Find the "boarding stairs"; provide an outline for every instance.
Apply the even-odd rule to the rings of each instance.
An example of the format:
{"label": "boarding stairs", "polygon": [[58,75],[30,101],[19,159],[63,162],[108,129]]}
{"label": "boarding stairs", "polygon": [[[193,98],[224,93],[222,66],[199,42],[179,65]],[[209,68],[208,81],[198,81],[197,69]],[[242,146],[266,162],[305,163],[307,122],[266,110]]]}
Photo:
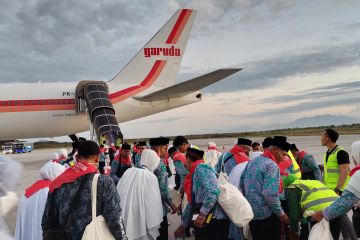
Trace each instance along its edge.
{"label": "boarding stairs", "polygon": [[123,137],[115,115],[115,110],[109,98],[108,86],[105,82],[101,81],[82,81],[77,84],[76,90],[76,111],[79,113],[86,113],[89,121],[89,126],[92,139],[98,141],[100,137],[104,137],[108,145],[115,143],[119,138],[122,143],[123,141]]}

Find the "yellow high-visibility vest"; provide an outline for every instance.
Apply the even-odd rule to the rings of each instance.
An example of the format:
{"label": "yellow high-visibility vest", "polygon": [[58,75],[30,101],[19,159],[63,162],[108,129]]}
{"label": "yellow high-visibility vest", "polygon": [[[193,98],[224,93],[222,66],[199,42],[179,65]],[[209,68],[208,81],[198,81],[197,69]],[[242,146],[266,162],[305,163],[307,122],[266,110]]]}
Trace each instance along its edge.
{"label": "yellow high-visibility vest", "polygon": [[289,149],[288,153],[287,153],[292,162],[293,167],[293,171],[292,173],[297,179],[301,179],[301,177],[302,177],[300,168],[297,162],[296,161],[296,160],[291,151]]}
{"label": "yellow high-visibility vest", "polygon": [[[328,161],[326,163],[326,152],[324,155],[324,182],[327,187],[331,189],[335,189],[337,185],[338,181],[340,177],[340,171],[337,159],[337,153],[341,150],[343,150],[343,148],[339,146],[337,146],[328,157]],[[343,191],[347,185],[350,179],[350,176],[348,175],[346,180],[344,184],[340,190]]]}
{"label": "yellow high-visibility vest", "polygon": [[302,192],[300,203],[301,208],[305,211],[305,210],[320,211],[324,209],[333,203],[339,197],[335,192],[324,185],[324,184],[317,180],[296,180],[289,186],[294,186],[300,188]]}

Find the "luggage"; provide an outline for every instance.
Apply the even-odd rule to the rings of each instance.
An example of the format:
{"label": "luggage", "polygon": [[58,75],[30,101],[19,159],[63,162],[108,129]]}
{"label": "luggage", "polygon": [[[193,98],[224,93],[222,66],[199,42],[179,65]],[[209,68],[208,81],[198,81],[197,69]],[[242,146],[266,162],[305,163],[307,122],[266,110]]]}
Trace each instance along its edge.
{"label": "luggage", "polygon": [[324,219],[322,219],[322,220],[313,226],[310,232],[308,240],[333,240],[333,238],[330,231],[330,227],[329,222]]}
{"label": "luggage", "polygon": [[239,190],[238,188],[228,182],[228,178],[225,172],[221,172],[218,178],[220,190],[220,194],[218,198],[218,202],[226,214],[235,225],[239,227],[243,227],[249,223],[254,217],[253,212],[251,206]]}

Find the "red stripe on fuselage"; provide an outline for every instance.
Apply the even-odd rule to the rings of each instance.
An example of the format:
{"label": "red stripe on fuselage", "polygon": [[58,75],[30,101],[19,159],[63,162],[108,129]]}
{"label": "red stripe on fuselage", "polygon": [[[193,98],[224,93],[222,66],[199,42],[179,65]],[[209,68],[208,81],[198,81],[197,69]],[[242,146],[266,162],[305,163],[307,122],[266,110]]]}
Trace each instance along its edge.
{"label": "red stripe on fuselage", "polygon": [[[0,101],[0,112],[21,112],[40,111],[75,110],[75,99],[37,99],[35,100],[6,100]],[[153,66],[148,74],[140,84],[109,94],[109,98],[113,104],[117,103],[125,99],[133,96],[145,90],[151,86],[157,79],[166,65],[166,60],[156,60]]]}
{"label": "red stripe on fuselage", "polygon": [[73,99],[37,99],[35,100],[4,100],[0,101],[0,112],[20,112],[37,111],[60,110],[73,110],[75,107],[75,100]]}
{"label": "red stripe on fuselage", "polygon": [[187,22],[192,12],[192,10],[188,9],[183,9],[180,14],[171,32],[166,41],[166,44],[176,44]]}
{"label": "red stripe on fuselage", "polygon": [[4,106],[6,107],[0,106],[0,113],[3,112],[23,112],[42,111],[47,111],[54,110],[52,111],[66,110],[74,110],[75,108],[75,104],[60,104],[56,105],[41,105],[21,106]]}

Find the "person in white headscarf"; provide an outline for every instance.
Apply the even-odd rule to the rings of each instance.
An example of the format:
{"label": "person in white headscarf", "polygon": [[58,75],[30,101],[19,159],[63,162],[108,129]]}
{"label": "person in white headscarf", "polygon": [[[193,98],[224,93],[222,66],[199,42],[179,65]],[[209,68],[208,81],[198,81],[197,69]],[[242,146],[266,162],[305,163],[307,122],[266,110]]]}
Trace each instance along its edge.
{"label": "person in white headscarf", "polygon": [[[22,172],[22,165],[14,160],[4,157],[0,156],[0,197],[1,199],[0,203],[0,207],[4,207],[4,205],[9,206],[15,204],[11,203],[15,200],[7,193],[12,193],[15,195],[14,191]],[[0,240],[11,240],[13,239],[3,218],[3,212],[0,216]],[[9,211],[9,209],[6,210]]]}
{"label": "person in white headscarf", "polygon": [[42,177],[24,191],[26,192],[21,197],[17,213],[15,237],[16,240],[39,240],[43,239],[43,234],[41,224],[43,214],[49,190],[49,185],[54,179],[65,171],[65,167],[58,163],[54,162],[47,162],[40,170],[40,177]]}
{"label": "person in white headscarf", "polygon": [[66,163],[65,162],[68,158],[68,153],[66,149],[64,148],[60,149],[59,150],[59,151],[54,153],[52,156],[51,161],[56,162],[62,164]]}
{"label": "person in white headscarf", "polygon": [[214,168],[215,168],[216,164],[217,164],[218,160],[222,154],[217,148],[216,145],[217,144],[213,142],[209,142],[208,144],[208,148],[205,152],[204,161]]}
{"label": "person in white headscarf", "polygon": [[160,191],[157,178],[153,173],[160,163],[160,159],[156,152],[152,150],[147,149],[142,151],[139,168],[131,168],[126,171],[120,180],[117,186],[117,190],[120,196],[120,202],[122,210],[122,215],[128,239],[131,240],[155,240],[159,235],[159,231],[160,225],[163,220],[163,212]]}

